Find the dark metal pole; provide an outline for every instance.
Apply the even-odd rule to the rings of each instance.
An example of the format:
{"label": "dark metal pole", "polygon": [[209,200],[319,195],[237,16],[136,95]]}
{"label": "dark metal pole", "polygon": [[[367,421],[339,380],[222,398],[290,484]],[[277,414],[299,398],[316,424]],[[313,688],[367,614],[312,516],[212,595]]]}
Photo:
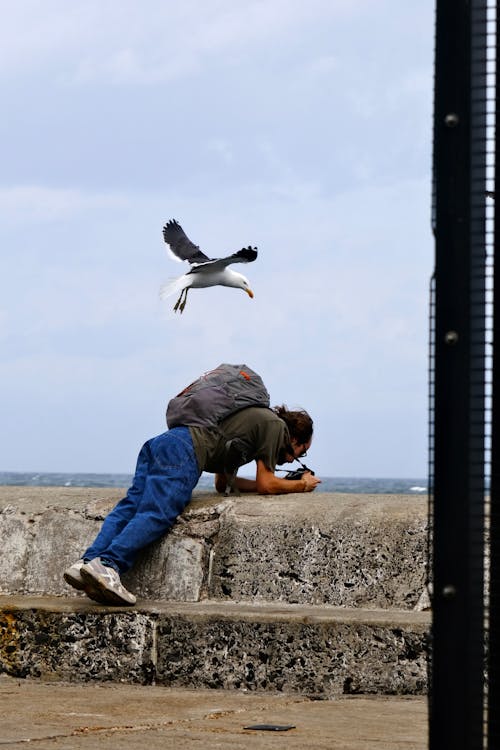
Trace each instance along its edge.
{"label": "dark metal pole", "polygon": [[[430,688],[430,750],[480,750],[483,746],[483,626],[484,456],[484,233],[484,169],[475,140],[484,124],[472,92],[472,82],[481,70],[473,42],[474,35],[483,22],[486,31],[486,2],[459,0],[437,0],[436,35],[434,142],[435,218],[436,259],[435,266],[434,422],[433,489],[433,613]],[[482,205],[473,200],[476,189],[482,190]]]}
{"label": "dark metal pole", "polygon": [[493,281],[494,297],[493,320],[493,348],[491,470],[490,509],[490,540],[489,591],[488,663],[488,749],[497,750],[500,746],[500,662],[500,393],[498,384],[500,383],[500,235],[500,194],[497,194],[500,188],[500,104],[500,57],[498,53],[498,40],[500,40],[500,14],[497,6],[496,41],[496,57],[495,61],[496,77],[495,121],[497,124],[495,136],[495,171],[493,261]]}

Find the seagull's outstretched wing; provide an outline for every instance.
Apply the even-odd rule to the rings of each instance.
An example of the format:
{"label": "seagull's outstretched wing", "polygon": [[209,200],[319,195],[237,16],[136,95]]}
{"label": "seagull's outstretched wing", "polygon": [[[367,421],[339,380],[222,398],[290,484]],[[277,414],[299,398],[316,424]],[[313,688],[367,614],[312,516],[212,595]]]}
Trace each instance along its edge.
{"label": "seagull's outstretched wing", "polygon": [[176,220],[169,220],[163,228],[163,234],[164,240],[169,246],[173,254],[180,260],[187,260],[190,264],[203,262],[211,260],[194,243],[190,241],[182,228]]}
{"label": "seagull's outstretched wing", "polygon": [[222,258],[204,261],[196,264],[191,270],[190,273],[199,271],[203,271],[203,269],[214,271],[221,270],[233,263],[240,262],[246,263],[254,261],[257,257],[257,248],[253,248],[249,246],[238,251],[229,256]]}

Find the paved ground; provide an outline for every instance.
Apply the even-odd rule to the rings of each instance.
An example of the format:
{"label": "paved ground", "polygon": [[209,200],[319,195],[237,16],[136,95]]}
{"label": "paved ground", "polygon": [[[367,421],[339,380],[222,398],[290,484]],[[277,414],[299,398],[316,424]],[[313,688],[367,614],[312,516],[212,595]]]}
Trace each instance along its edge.
{"label": "paved ground", "polygon": [[[300,696],[189,690],[123,685],[77,685],[33,682],[0,676],[0,748],[24,747],[28,742],[38,750],[134,749],[147,746],[148,750],[184,750],[188,748],[235,750],[288,748],[292,750],[314,749],[337,750],[427,750],[427,706],[425,698],[366,697],[345,697],[331,701],[313,701]],[[253,730],[246,727],[259,724],[294,725],[293,729],[282,731]]]}

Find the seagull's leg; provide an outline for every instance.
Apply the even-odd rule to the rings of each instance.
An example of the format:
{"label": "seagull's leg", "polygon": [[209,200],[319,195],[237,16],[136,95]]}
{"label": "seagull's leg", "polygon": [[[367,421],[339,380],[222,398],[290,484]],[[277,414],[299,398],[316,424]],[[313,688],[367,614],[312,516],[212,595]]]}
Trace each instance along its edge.
{"label": "seagull's leg", "polygon": [[[175,313],[178,310],[182,300],[183,294],[185,290],[182,290],[180,295],[173,309]],[[182,311],[183,307],[182,309],[181,307],[181,313]]]}
{"label": "seagull's leg", "polygon": [[186,305],[187,300],[187,296],[189,288],[190,287],[186,287],[183,291],[184,291],[184,299],[181,305],[180,306],[180,313],[182,313],[183,312]]}

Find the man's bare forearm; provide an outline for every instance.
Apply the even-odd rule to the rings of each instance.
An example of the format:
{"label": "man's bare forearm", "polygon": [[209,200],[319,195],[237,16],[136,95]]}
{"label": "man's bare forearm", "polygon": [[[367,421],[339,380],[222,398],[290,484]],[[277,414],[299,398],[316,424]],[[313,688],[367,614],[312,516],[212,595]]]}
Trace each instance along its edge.
{"label": "man's bare forearm", "polygon": [[[236,477],[234,484],[237,489],[241,492],[257,492],[257,485],[256,480],[240,477]],[[225,492],[227,485],[227,480],[225,474],[217,474],[215,478],[215,483],[216,491],[220,493]]]}

